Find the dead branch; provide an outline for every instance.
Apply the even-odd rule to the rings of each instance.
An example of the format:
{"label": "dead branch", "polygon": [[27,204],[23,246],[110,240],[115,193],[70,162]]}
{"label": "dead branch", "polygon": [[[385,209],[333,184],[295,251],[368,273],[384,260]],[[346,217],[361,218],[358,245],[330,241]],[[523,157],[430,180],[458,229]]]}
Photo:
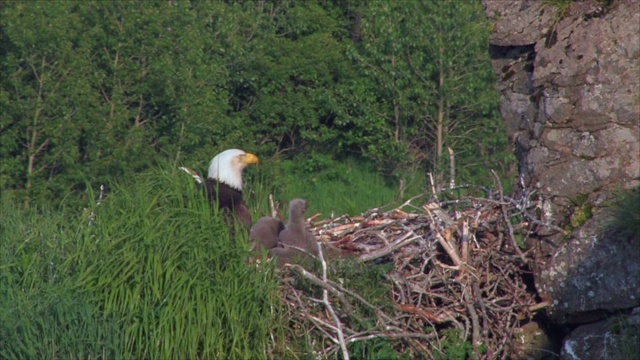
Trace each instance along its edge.
{"label": "dead branch", "polygon": [[[509,236],[511,244],[516,252],[520,257],[523,262],[526,262],[524,255],[517,244],[514,235],[512,226],[509,219],[505,205],[500,205],[505,222],[509,232]],[[502,187],[501,182],[498,176],[492,168],[490,171],[494,177],[496,181],[498,188],[499,188],[500,202],[504,202],[504,196]]]}
{"label": "dead branch", "polygon": [[[342,351],[343,359],[348,360],[350,359],[349,353],[347,349],[342,328],[342,324],[335,312],[329,301],[327,288],[323,288],[323,302],[329,311],[336,325],[336,330],[338,337],[340,347]],[[322,266],[322,270],[323,282],[326,283],[327,281],[327,265],[325,260],[323,254],[322,244],[318,243],[317,245],[318,249],[318,256],[321,262]]]}

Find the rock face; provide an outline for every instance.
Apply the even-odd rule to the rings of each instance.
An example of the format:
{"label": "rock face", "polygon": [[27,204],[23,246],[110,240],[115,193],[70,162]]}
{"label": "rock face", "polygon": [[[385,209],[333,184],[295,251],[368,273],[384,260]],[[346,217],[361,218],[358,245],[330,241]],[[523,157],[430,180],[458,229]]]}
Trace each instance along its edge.
{"label": "rock face", "polygon": [[640,339],[639,335],[640,325],[640,308],[635,308],[629,316],[621,317],[617,317],[578,327],[566,338],[561,349],[560,358],[564,360],[603,359],[633,359],[638,357],[638,351],[640,351]]}
{"label": "rock face", "polygon": [[551,302],[547,314],[554,323],[584,323],[599,320],[612,311],[640,306],[640,236],[624,236],[607,226],[609,213],[607,209],[616,191],[633,188],[640,184],[640,39],[640,0],[628,0],[569,2],[566,9],[555,8],[552,2],[533,0],[483,0],[486,15],[494,25],[490,47],[493,67],[498,75],[501,94],[501,112],[510,139],[514,144],[520,167],[521,194],[537,201],[541,222],[556,225],[537,227],[535,277],[536,287],[542,298]]}

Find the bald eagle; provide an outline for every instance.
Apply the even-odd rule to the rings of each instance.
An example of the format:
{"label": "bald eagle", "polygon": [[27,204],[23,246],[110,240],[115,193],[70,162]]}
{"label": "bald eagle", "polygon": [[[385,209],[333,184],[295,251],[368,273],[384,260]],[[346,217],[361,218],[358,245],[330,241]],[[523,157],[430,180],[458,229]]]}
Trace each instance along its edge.
{"label": "bald eagle", "polygon": [[211,161],[209,166],[207,179],[204,181],[207,195],[210,203],[217,205],[219,209],[233,216],[248,230],[251,228],[251,215],[249,210],[243,200],[243,189],[242,172],[247,165],[256,164],[260,161],[256,155],[237,149],[230,149],[217,154]]}

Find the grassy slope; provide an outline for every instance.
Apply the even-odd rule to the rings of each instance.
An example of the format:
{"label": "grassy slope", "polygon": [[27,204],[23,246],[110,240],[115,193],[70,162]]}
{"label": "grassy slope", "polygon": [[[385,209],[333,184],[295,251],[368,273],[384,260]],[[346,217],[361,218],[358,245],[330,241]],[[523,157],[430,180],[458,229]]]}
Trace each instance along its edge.
{"label": "grassy slope", "polygon": [[257,270],[246,263],[248,244],[242,235],[230,236],[226,226],[215,217],[189,178],[163,170],[139,176],[132,185],[114,186],[99,206],[92,204],[79,214],[40,210],[18,209],[5,197],[2,205],[0,267],[0,358],[7,358],[124,358],[266,358],[269,334],[278,318],[273,305],[278,301],[277,282],[272,269]]}

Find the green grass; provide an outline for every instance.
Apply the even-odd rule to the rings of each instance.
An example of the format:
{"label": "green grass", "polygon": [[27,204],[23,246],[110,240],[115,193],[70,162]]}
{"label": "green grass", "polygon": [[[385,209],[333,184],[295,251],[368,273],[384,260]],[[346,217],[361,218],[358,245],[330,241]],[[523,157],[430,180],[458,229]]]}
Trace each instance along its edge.
{"label": "green grass", "polygon": [[100,205],[88,204],[86,209],[73,212],[18,208],[10,199],[3,196],[1,225],[0,274],[0,358],[191,358],[216,359],[220,358],[259,359],[274,351],[270,336],[279,322],[277,279],[272,268],[264,267],[259,271],[247,264],[249,243],[240,231],[231,237],[227,226],[210,209],[201,193],[194,189],[192,179],[166,170],[157,170],[141,175],[129,183],[109,185],[106,197]]}
{"label": "green grass", "polygon": [[614,348],[613,353],[614,357],[618,359],[631,359],[636,357],[640,351],[640,327],[637,323],[633,324],[630,320],[620,317],[614,320],[613,324],[610,326],[615,336]]}
{"label": "green grass", "polygon": [[351,158],[343,162],[328,161],[319,163],[312,160],[287,160],[280,162],[274,161],[246,170],[246,188],[247,201],[256,215],[261,216],[269,214],[268,194],[273,194],[275,200],[281,204],[281,214],[285,216],[289,201],[294,198],[306,198],[309,203],[308,216],[319,213],[323,214],[321,218],[328,218],[332,213],[336,216],[345,214],[357,215],[369,209],[384,206],[400,205],[402,201],[424,192],[424,176],[420,174],[407,174],[407,188],[403,197],[399,197],[399,181],[391,181],[377,173],[371,165]]}
{"label": "green grass", "polygon": [[635,188],[627,191],[620,192],[613,204],[614,214],[614,218],[611,225],[623,233],[630,236],[640,239],[640,187]]}

